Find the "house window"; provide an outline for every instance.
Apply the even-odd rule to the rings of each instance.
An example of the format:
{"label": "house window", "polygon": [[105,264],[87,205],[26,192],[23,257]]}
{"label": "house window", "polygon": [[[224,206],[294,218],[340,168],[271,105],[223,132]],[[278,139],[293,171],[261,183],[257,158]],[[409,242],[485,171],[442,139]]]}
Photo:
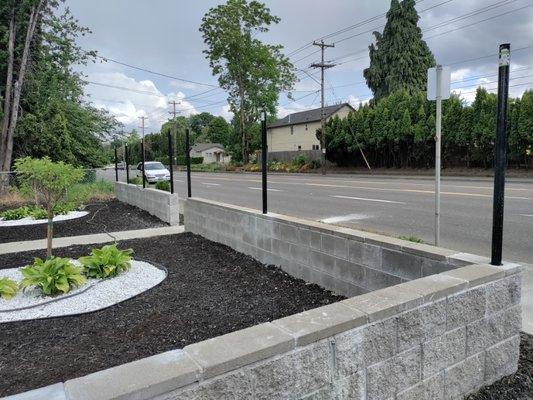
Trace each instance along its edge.
{"label": "house window", "polygon": [[298,147],[298,150],[301,150],[302,148],[302,147],[300,144]]}
{"label": "house window", "polygon": [[312,150],[319,150],[319,145],[314,145],[316,144],[312,145]]}
{"label": "house window", "polygon": [[290,130],[291,135],[294,134],[294,126],[292,126],[291,125]]}

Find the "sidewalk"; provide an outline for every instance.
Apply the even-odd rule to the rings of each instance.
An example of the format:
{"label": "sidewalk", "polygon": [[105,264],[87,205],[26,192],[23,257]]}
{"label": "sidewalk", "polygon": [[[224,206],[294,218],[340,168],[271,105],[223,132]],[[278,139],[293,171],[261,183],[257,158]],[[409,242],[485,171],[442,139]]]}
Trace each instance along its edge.
{"label": "sidewalk", "polygon": [[[131,239],[146,238],[150,237],[176,234],[184,232],[184,226],[169,226],[167,227],[153,228],[136,230],[113,232],[67,237],[55,238],[53,241],[53,248],[67,247],[73,245],[97,244]],[[46,249],[46,239],[38,240],[14,242],[0,244],[0,254],[4,254],[28,251]]]}

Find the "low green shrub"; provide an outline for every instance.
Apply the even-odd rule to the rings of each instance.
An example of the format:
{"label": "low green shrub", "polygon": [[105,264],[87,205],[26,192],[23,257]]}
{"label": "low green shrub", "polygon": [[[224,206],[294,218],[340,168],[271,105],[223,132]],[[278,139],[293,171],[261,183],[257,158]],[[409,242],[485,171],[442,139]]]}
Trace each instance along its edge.
{"label": "low green shrub", "polygon": [[20,286],[24,289],[30,287],[38,287],[44,295],[55,295],[61,293],[68,293],[74,287],[78,287],[86,282],[86,278],[83,274],[83,267],[76,267],[68,258],[52,257],[45,260],[39,258],[35,258],[33,264],[27,266],[21,269],[23,277]]}
{"label": "low green shrub", "polygon": [[171,188],[170,185],[170,181],[160,181],[156,183],[155,188],[159,190],[170,192]]}
{"label": "low green shrub", "polygon": [[308,158],[303,154],[298,154],[292,159],[291,163],[292,165],[297,167],[301,167],[309,162]]}
{"label": "low green shrub", "polygon": [[224,170],[224,166],[220,164],[216,163],[212,163],[210,164],[192,164],[191,167],[191,171],[202,172],[213,172],[220,171]]}
{"label": "low green shrub", "polygon": [[309,165],[311,169],[319,169],[321,166],[321,161],[319,160],[314,159],[310,161]]}
{"label": "low green shrub", "polygon": [[1,297],[5,300],[9,300],[16,295],[19,289],[19,287],[17,283],[11,279],[6,277],[1,277],[0,280],[0,297]]}
{"label": "low green shrub", "polygon": [[99,249],[93,249],[89,256],[82,257],[78,260],[83,267],[86,276],[92,278],[102,279],[115,276],[127,270],[131,267],[131,256],[133,249],[119,250],[116,244],[112,245],[106,245]]}
{"label": "low green shrub", "polygon": [[137,176],[130,178],[129,181],[130,184],[138,185],[142,185],[142,178]]}
{"label": "low green shrub", "polygon": [[422,239],[412,235],[408,236],[399,236],[399,240],[400,239],[408,241],[415,243],[424,243],[424,241]]}
{"label": "low green shrub", "polygon": [[72,211],[76,210],[76,206],[72,203],[61,203],[63,204],[58,204],[53,208],[54,214],[55,215],[65,215]]}
{"label": "low green shrub", "polygon": [[8,220],[16,220],[24,218],[30,215],[30,208],[27,206],[24,206],[13,209],[6,210],[1,213],[0,212],[0,217],[7,221]]}
{"label": "low green shrub", "polygon": [[68,204],[71,203],[77,207],[89,201],[96,200],[94,201],[102,200],[106,200],[114,196],[114,183],[103,179],[99,179],[92,182],[76,184],[69,187],[66,193],[66,196],[63,202]]}
{"label": "low green shrub", "polygon": [[[47,219],[47,213],[45,209],[39,206],[34,206],[32,207],[29,215],[33,217],[33,218],[37,220],[40,219]],[[53,208],[59,207],[61,205],[55,205],[57,206]]]}

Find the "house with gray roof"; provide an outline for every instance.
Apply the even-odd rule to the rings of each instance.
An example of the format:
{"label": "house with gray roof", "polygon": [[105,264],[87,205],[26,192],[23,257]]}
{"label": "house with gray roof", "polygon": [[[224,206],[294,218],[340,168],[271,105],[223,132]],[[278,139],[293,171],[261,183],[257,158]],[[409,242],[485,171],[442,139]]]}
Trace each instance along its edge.
{"label": "house with gray roof", "polygon": [[208,164],[216,162],[217,163],[229,163],[231,160],[231,156],[226,153],[223,145],[219,143],[198,143],[191,147],[190,153],[190,157],[203,157],[203,163]]}
{"label": "house with gray roof", "polygon": [[[293,156],[292,152],[304,152],[312,158],[320,158],[320,142],[316,136],[317,131],[321,126],[321,108],[314,109],[290,114],[267,125],[267,140],[270,159],[276,158],[280,161],[288,161]],[[324,112],[326,121],[335,116],[342,118],[346,117],[354,109],[348,102],[324,107]]]}

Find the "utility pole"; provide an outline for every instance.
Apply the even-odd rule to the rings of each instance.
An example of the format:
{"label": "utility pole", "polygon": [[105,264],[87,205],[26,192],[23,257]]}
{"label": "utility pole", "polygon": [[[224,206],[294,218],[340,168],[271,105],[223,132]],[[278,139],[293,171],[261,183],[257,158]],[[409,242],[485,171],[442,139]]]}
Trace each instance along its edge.
{"label": "utility pole", "polygon": [[145,133],[145,121],[148,117],[142,116],[138,118],[141,120],[141,124],[140,128],[142,132],[141,150],[142,170],[142,174],[143,188],[147,187],[146,186],[145,164],[145,139],[144,141]]}
{"label": "utility pole", "polygon": [[325,122],[324,99],[324,73],[326,69],[334,67],[334,64],[326,64],[324,58],[325,48],[332,47],[336,46],[333,44],[326,44],[322,39],[320,42],[314,41],[313,45],[321,47],[321,62],[311,64],[310,67],[315,68],[321,68],[321,152],[322,170],[322,174],[325,175],[326,173],[326,159],[325,136]]}
{"label": "utility pole", "polygon": [[174,140],[174,146],[177,150],[179,154],[177,136],[177,126],[176,115],[177,117],[176,105],[180,104],[182,103],[178,102],[174,101],[169,102],[169,104],[173,106],[173,111],[168,112],[173,116],[173,121],[174,121],[172,129]]}
{"label": "utility pole", "polygon": [[435,155],[435,246],[439,246],[440,242],[440,208],[441,170],[441,141],[442,107],[442,65],[436,65],[436,114]]}

